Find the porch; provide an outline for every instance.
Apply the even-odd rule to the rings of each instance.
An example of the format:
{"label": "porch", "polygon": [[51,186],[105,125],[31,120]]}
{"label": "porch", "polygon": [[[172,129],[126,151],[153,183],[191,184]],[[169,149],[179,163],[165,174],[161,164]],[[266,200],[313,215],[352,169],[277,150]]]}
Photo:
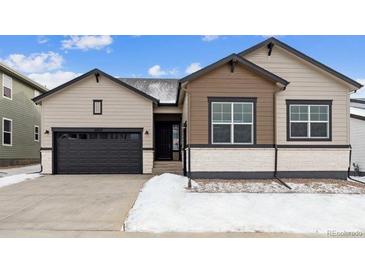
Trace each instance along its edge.
{"label": "porch", "polygon": [[182,133],[181,114],[171,113],[165,113],[163,114],[154,114],[154,159],[152,173],[157,175],[165,173],[171,173],[181,175],[183,174],[182,153],[181,154],[182,144]]}

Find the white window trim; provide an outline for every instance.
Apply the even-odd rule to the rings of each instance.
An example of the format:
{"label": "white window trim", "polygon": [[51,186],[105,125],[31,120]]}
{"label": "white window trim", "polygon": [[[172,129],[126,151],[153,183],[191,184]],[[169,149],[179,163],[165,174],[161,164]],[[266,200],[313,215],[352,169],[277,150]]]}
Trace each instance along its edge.
{"label": "white window trim", "polygon": [[33,94],[33,98],[38,97],[41,93],[37,90],[35,89]]}
{"label": "white window trim", "polygon": [[[34,125],[34,130],[33,134],[34,140],[35,142],[39,142],[40,136],[39,126],[38,125]],[[38,128],[38,134],[37,132],[38,136],[38,140],[37,141],[35,137],[36,135],[35,129]]]}
{"label": "white window trim", "polygon": [[[289,135],[290,139],[315,139],[313,140],[320,139],[328,139],[329,137],[329,130],[330,112],[329,105],[325,104],[321,105],[315,104],[290,104],[289,107]],[[323,106],[327,108],[327,120],[313,121],[311,121],[310,116],[310,112],[311,106]],[[308,109],[308,120],[291,120],[291,112],[292,106],[306,106]],[[312,137],[311,134],[311,124],[313,123],[326,123],[327,127],[327,135],[322,137]],[[294,136],[294,138],[291,134],[291,124],[294,123],[307,123],[307,136],[300,136],[302,137]]]}
{"label": "white window trim", "polygon": [[[2,79],[2,90],[1,88],[2,97],[8,99],[8,100],[12,100],[13,90],[13,78],[9,76],[4,73],[3,72]],[[4,96],[5,79],[5,78],[5,77],[9,77],[11,80],[11,85],[10,90],[11,88],[11,94],[10,98],[6,96]]]}
{"label": "white window trim", "polygon": [[[228,144],[235,145],[250,145],[254,144],[254,103],[252,102],[241,101],[233,102],[227,102],[213,101],[215,102],[211,102],[211,122],[210,120],[211,126],[211,143],[213,144],[224,145]],[[252,110],[251,123],[243,122],[234,122],[234,110],[233,105],[236,104],[251,104],[252,106]],[[231,121],[229,122],[214,122],[213,119],[213,105],[216,104],[231,104]],[[247,142],[245,143],[239,142],[241,143],[234,142],[234,125],[251,125],[251,142]],[[214,125],[220,125],[230,125],[231,129],[230,131],[231,135],[230,138],[230,142],[214,142],[214,134],[213,136],[214,130]]]}
{"label": "white window trim", "polygon": [[[3,117],[2,120],[2,131],[1,129],[2,135],[2,144],[3,146],[7,146],[11,147],[13,144],[13,120],[8,118]],[[11,130],[10,132],[8,131],[5,132],[4,127],[5,120],[10,121],[11,123]],[[10,144],[5,144],[4,141],[4,133],[10,133]]]}

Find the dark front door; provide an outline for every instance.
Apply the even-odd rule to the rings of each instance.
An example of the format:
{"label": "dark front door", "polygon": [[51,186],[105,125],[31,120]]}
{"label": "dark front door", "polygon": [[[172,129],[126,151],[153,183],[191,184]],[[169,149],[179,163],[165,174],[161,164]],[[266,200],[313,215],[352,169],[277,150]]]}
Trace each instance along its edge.
{"label": "dark front door", "polygon": [[156,160],[172,160],[172,123],[168,122],[156,122],[155,127],[155,156]]}
{"label": "dark front door", "polygon": [[55,162],[55,173],[62,174],[89,174],[94,173],[98,174],[113,173],[142,173],[142,137],[140,132],[55,132],[55,140],[54,144],[56,153],[54,158]]}

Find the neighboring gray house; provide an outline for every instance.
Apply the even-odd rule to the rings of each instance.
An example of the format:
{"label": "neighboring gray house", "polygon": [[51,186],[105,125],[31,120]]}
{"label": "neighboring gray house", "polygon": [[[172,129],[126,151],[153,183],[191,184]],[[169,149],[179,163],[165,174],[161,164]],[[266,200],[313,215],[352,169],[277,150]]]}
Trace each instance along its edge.
{"label": "neighboring gray house", "polygon": [[34,104],[31,99],[47,91],[47,89],[34,81],[1,63],[0,64],[0,85],[1,89],[0,102],[0,128],[1,132],[0,139],[0,166],[6,166],[36,163],[40,161],[40,130],[41,120],[40,107]]}
{"label": "neighboring gray house", "polygon": [[[351,116],[350,123],[351,134],[352,156],[352,164],[358,165],[360,173],[359,175],[364,176],[365,174],[365,98],[358,98],[356,99],[351,99],[350,107],[350,118]],[[352,170],[354,171],[354,166],[352,166]]]}

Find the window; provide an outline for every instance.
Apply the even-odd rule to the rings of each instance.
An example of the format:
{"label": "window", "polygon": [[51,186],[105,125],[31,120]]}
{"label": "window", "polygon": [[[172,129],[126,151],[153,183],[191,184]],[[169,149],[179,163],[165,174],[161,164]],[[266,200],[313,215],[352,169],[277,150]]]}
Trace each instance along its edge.
{"label": "window", "polygon": [[39,126],[35,125],[34,128],[34,141],[39,142]]}
{"label": "window", "polygon": [[173,151],[179,151],[180,147],[180,125],[178,124],[173,124],[172,127],[173,143]]}
{"label": "window", "polygon": [[93,114],[96,115],[101,115],[102,113],[102,100],[93,100]]}
{"label": "window", "polygon": [[2,96],[5,98],[12,100],[12,78],[4,74],[3,75],[3,81]]}
{"label": "window", "polygon": [[327,101],[316,101],[309,103],[304,103],[298,102],[293,102],[288,104],[288,140],[331,140],[331,127],[330,123],[331,107],[331,103]]}
{"label": "window", "polygon": [[254,144],[254,102],[211,102],[211,140],[212,144]]}
{"label": "window", "polygon": [[2,121],[2,142],[3,146],[12,146],[12,121],[11,119],[3,118]]}

